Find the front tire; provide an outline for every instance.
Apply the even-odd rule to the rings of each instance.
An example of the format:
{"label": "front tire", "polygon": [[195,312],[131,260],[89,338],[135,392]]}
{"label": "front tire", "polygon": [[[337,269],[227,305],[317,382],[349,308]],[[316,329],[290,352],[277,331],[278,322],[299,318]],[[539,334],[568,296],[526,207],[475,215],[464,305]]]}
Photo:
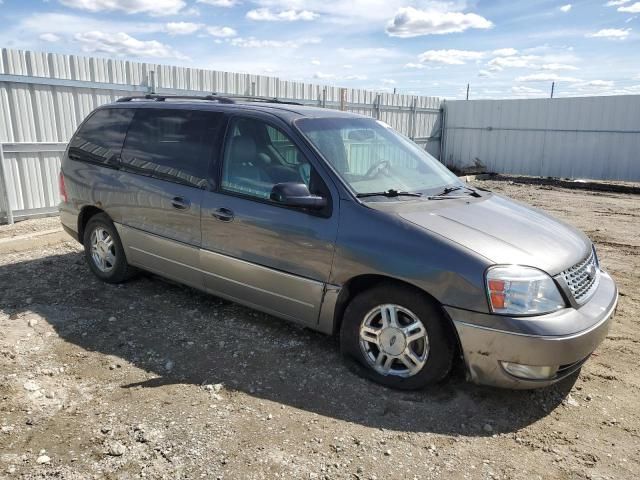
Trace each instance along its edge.
{"label": "front tire", "polygon": [[341,351],[347,357],[356,361],[364,375],[374,381],[388,387],[409,390],[420,389],[438,382],[446,377],[451,369],[455,352],[455,343],[445,326],[446,319],[437,305],[420,292],[406,287],[386,284],[378,286],[359,294],[350,302],[345,311],[340,334]]}
{"label": "front tire", "polygon": [[92,272],[101,280],[108,283],[120,283],[126,281],[134,275],[135,271],[128,265],[122,243],[114,224],[106,214],[101,213],[92,216],[85,227],[83,241],[86,260]]}

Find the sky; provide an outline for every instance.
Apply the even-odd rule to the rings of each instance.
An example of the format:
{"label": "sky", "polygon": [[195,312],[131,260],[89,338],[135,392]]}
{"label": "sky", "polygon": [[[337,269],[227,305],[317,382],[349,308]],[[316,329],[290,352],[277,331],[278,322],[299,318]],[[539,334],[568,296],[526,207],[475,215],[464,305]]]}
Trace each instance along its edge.
{"label": "sky", "polygon": [[115,58],[273,76],[291,80],[381,91],[464,99],[468,83],[471,99],[548,97],[554,81],[557,97],[640,93],[640,0],[556,1],[512,1],[304,0],[0,0],[0,47]]}

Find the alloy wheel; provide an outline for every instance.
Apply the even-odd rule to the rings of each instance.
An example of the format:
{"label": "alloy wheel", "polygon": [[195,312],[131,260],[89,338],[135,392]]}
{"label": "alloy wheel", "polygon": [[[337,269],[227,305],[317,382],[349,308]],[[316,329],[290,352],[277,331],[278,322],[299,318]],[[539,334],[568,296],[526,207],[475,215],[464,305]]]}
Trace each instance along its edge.
{"label": "alloy wheel", "polygon": [[116,266],[116,252],[114,242],[112,236],[105,228],[98,226],[91,232],[91,257],[95,265],[101,272],[106,273],[110,272]]}
{"label": "alloy wheel", "polygon": [[426,329],[418,317],[411,311],[399,305],[391,304],[384,304],[374,308],[365,316],[361,324],[359,333],[361,349],[368,363],[376,372],[386,376],[411,377],[420,372],[426,363],[429,352],[429,341]]}

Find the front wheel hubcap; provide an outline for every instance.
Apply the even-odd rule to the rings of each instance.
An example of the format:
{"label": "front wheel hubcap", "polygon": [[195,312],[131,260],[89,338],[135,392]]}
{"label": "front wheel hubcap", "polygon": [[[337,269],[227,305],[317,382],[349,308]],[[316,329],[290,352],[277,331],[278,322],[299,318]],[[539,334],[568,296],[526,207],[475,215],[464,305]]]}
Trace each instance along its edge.
{"label": "front wheel hubcap", "polygon": [[378,305],[365,315],[360,327],[360,347],[369,365],[377,372],[386,376],[410,377],[420,372],[426,363],[429,352],[429,343],[426,329],[418,317],[411,311],[399,305],[392,304]]}

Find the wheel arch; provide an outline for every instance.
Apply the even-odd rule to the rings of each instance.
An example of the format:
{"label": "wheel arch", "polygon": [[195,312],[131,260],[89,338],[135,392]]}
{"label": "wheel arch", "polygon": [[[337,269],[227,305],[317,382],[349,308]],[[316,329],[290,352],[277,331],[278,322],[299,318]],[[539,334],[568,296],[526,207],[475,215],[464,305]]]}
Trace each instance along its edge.
{"label": "wheel arch", "polygon": [[105,213],[104,210],[92,205],[89,205],[82,208],[78,216],[78,238],[81,243],[85,242],[84,241],[84,233],[86,226],[91,218],[96,215],[101,213]]}
{"label": "wheel arch", "polygon": [[354,277],[348,280],[341,288],[335,305],[333,323],[333,333],[336,334],[340,331],[344,313],[351,300],[361,293],[382,284],[392,284],[404,287],[417,292],[427,300],[437,306],[442,315],[445,320],[445,327],[448,333],[454,340],[456,351],[458,357],[462,356],[462,350],[458,334],[453,322],[440,302],[432,295],[428,292],[412,284],[405,281],[383,275],[375,274],[362,274]]}

